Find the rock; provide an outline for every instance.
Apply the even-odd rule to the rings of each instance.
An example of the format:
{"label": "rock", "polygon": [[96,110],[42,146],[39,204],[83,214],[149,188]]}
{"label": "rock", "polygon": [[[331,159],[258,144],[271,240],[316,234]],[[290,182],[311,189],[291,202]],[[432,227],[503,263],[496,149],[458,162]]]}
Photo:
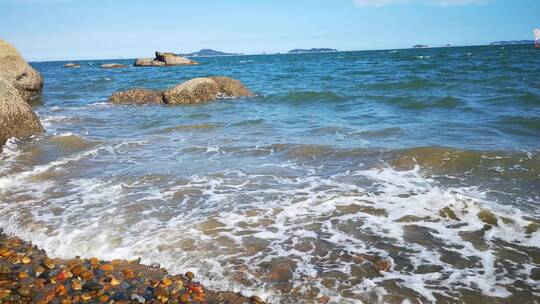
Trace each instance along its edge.
{"label": "rock", "polygon": [[264,304],[264,302],[260,297],[256,296],[252,296],[250,299],[250,304]]}
{"label": "rock", "polygon": [[219,91],[219,85],[213,80],[209,78],[194,78],[165,91],[163,95],[164,102],[170,104],[193,104],[206,102],[215,100],[217,98]]}
{"label": "rock", "polygon": [[227,77],[219,77],[209,77],[213,80],[218,84],[219,90],[219,94],[222,94],[226,98],[230,98],[245,97],[254,96],[254,93],[248,89],[239,81],[235,79]]}
{"label": "rock", "polygon": [[181,65],[194,65],[198,63],[187,58],[171,53],[166,53],[156,52],[155,60],[163,62],[168,66]]}
{"label": "rock", "polygon": [[77,68],[82,67],[79,64],[75,63],[67,63],[62,67],[67,68]]}
{"label": "rock", "polygon": [[163,104],[163,97],[161,92],[144,89],[129,89],[131,90],[120,92],[115,93],[109,98],[109,102],[119,104],[127,103],[140,104]]}
{"label": "rock", "polygon": [[[2,75],[3,72],[1,67],[0,68],[0,147],[10,138],[15,137],[20,138],[41,133],[44,131],[38,117],[20,94],[21,91],[29,93],[31,91],[18,90],[13,83]],[[1,45],[2,41],[0,39],[0,53],[2,52]],[[0,66],[1,66],[2,59],[0,57]]]}
{"label": "rock", "polygon": [[189,281],[190,279],[190,281],[194,279],[194,275],[193,272],[189,271],[184,275]]}
{"label": "rock", "polygon": [[100,68],[124,68],[127,66],[122,64],[116,63],[110,63],[108,64],[104,64],[100,65]]}
{"label": "rock", "polygon": [[253,92],[246,88],[240,81],[226,77],[204,77],[189,80],[178,85],[163,92],[144,89],[133,89],[126,91],[118,92],[112,95],[108,100],[112,103],[154,104],[159,104],[163,103],[170,104],[195,104],[213,101],[219,98],[228,98],[247,97],[254,96]]}
{"label": "rock", "polygon": [[139,58],[135,60],[134,66],[169,66],[190,65],[195,65],[199,63],[184,57],[171,53],[167,53],[155,52],[156,57],[154,59],[148,58]]}
{"label": "rock", "polygon": [[93,281],[90,281],[86,283],[81,288],[85,291],[97,291],[103,289],[103,285],[102,285],[98,283]]}
{"label": "rock", "polygon": [[141,66],[145,67],[154,66],[165,66],[165,63],[161,61],[156,60],[149,58],[140,58],[135,60],[134,66]]}
{"label": "rock", "polygon": [[254,94],[239,81],[228,77],[207,77],[205,78],[198,78],[192,79],[165,91],[163,95],[164,102],[170,104],[193,104],[213,101],[218,98],[232,98],[253,96]]}
{"label": "rock", "polygon": [[53,260],[49,258],[44,258],[42,262],[42,265],[47,268],[50,269],[56,268],[54,267],[56,266]]}
{"label": "rock", "polygon": [[26,62],[14,47],[5,41],[0,39],[0,77],[6,80],[14,86],[18,91],[23,100],[28,101],[40,97],[43,86],[43,80],[39,73]]}
{"label": "rock", "polygon": [[483,210],[479,212],[478,211],[477,217],[483,222],[490,225],[494,226],[498,226],[498,220],[497,218],[494,214],[487,210]]}

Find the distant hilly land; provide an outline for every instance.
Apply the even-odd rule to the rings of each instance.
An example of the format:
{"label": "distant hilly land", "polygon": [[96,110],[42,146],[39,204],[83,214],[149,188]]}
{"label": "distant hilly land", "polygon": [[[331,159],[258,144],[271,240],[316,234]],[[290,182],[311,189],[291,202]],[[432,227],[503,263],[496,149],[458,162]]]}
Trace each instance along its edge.
{"label": "distant hilly land", "polygon": [[244,55],[241,53],[228,53],[220,51],[218,51],[210,49],[202,49],[201,51],[185,54],[183,54],[183,56],[200,57],[205,57],[224,56],[229,56]]}
{"label": "distant hilly land", "polygon": [[293,54],[312,53],[320,53],[335,52],[339,51],[337,49],[325,48],[313,48],[311,49],[295,49],[288,52],[289,54]]}
{"label": "distant hilly land", "polygon": [[532,40],[513,40],[509,41],[499,41],[491,43],[490,45],[521,45],[534,44],[534,41]]}

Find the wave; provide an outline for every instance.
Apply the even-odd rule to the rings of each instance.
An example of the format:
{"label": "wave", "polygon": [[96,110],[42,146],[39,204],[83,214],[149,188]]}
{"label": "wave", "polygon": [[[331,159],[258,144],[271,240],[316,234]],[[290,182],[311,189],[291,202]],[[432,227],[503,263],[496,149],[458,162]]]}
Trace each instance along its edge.
{"label": "wave", "polygon": [[[308,174],[291,176],[263,175],[242,170],[229,170],[207,175],[197,174],[183,180],[166,182],[152,178],[147,180],[117,177],[112,179],[75,179],[70,182],[63,196],[47,198],[34,197],[31,192],[17,204],[0,204],[0,229],[31,241],[54,257],[93,256],[103,259],[134,259],[141,257],[144,264],[158,263],[173,274],[194,271],[208,287],[262,294],[272,303],[313,303],[322,295],[338,303],[373,302],[379,297],[396,296],[392,283],[399,279],[401,287],[408,289],[408,297],[434,302],[438,299],[463,299],[467,293],[460,288],[477,291],[490,299],[508,296],[514,280],[508,280],[508,273],[525,278],[536,263],[520,256],[539,255],[540,232],[534,228],[540,221],[528,219],[526,214],[488,200],[483,192],[473,187],[445,187],[422,174],[418,165],[411,170],[398,171],[388,167],[354,170],[327,176]],[[369,263],[361,263],[364,255],[378,256],[390,262],[391,271],[383,273],[374,272]],[[38,204],[23,203],[25,199],[47,202],[46,210]],[[535,281],[524,279],[523,284],[534,287]],[[442,290],[436,286],[446,286],[451,290]],[[340,290],[336,289],[333,282],[339,282]],[[344,294],[341,289],[355,291]],[[26,190],[34,184],[25,183]]]}
{"label": "wave", "polygon": [[465,102],[461,99],[453,96],[449,96],[427,100],[419,100],[412,97],[401,96],[397,97],[386,99],[386,102],[399,106],[401,108],[409,110],[415,110],[438,109],[453,109],[465,105]]}
{"label": "wave", "polygon": [[316,92],[318,91],[294,91],[296,92],[291,92],[285,95],[279,96],[271,96],[270,99],[285,102],[298,104],[307,103],[312,103],[321,102],[330,103],[337,102],[345,100],[345,98],[341,96],[336,93],[328,91]]}

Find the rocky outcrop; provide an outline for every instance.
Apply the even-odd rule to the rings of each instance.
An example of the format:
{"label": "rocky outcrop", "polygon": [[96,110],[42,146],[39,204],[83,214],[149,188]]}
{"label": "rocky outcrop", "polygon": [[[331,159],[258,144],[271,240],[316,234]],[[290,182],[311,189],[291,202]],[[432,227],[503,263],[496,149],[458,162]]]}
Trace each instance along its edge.
{"label": "rocky outcrop", "polygon": [[43,132],[43,129],[38,117],[33,111],[30,106],[22,97],[19,92],[9,80],[0,77],[0,151],[2,146],[9,138],[16,137],[25,137]]}
{"label": "rocky outcrop", "polygon": [[79,64],[75,63],[67,63],[62,67],[67,68],[75,68],[82,67]]}
{"label": "rocky outcrop", "polygon": [[141,66],[145,67],[150,66],[165,66],[165,63],[160,61],[149,58],[140,58],[135,60],[134,66]]}
{"label": "rocky outcrop", "polygon": [[135,104],[163,104],[163,99],[162,92],[145,89],[131,89],[127,91],[119,92],[112,95],[109,99],[110,103],[120,104],[124,104],[128,103]]}
{"label": "rocky outcrop", "polygon": [[43,85],[43,80],[39,73],[28,64],[14,47],[5,41],[0,39],[0,77],[11,83],[18,91],[20,95],[24,100],[28,101],[40,96]]}
{"label": "rocky outcrop", "polygon": [[164,64],[169,66],[180,65],[193,65],[198,63],[194,61],[184,57],[171,53],[166,53],[156,52],[155,60],[160,61],[166,63]]}
{"label": "rocky outcrop", "polygon": [[199,63],[184,57],[171,53],[166,53],[156,52],[154,59],[148,58],[140,58],[135,60],[134,66],[169,66],[190,65],[194,65]]}
{"label": "rocky outcrop", "polygon": [[150,104],[162,103],[167,104],[196,104],[214,101],[219,98],[233,98],[254,96],[254,93],[244,86],[240,81],[227,77],[204,77],[189,80],[164,91],[156,91],[141,89],[134,89],[113,94],[109,99],[110,102],[115,103]]}
{"label": "rocky outcrop", "polygon": [[110,63],[108,64],[104,64],[100,65],[100,68],[124,68],[127,66],[122,64],[116,63]]}

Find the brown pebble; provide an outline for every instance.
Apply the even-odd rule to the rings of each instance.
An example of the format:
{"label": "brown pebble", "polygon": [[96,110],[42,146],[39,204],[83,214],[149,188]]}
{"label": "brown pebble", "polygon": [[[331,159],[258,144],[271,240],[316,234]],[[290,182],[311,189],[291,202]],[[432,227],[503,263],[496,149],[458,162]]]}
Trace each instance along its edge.
{"label": "brown pebble", "polygon": [[18,278],[21,279],[27,278],[29,277],[28,273],[23,271],[24,272],[21,272],[18,274]]}
{"label": "brown pebble", "polygon": [[100,270],[108,272],[108,271],[112,271],[114,267],[113,266],[112,264],[102,264],[104,265],[100,265],[99,268]]}
{"label": "brown pebble", "polygon": [[53,260],[48,258],[44,258],[42,262],[43,266],[49,269],[51,269],[55,268],[55,264]]}
{"label": "brown pebble", "polygon": [[74,290],[81,290],[82,288],[82,286],[81,281],[77,280],[73,280],[72,285],[71,283],[71,288]]}
{"label": "brown pebble", "polygon": [[162,284],[166,287],[170,286],[173,282],[170,278],[163,278],[161,282],[162,282]]}
{"label": "brown pebble", "polygon": [[92,297],[88,294],[82,294],[81,297],[84,301],[88,301],[92,299]]}
{"label": "brown pebble", "polygon": [[112,278],[110,282],[111,286],[117,286],[121,284],[117,279],[113,278]]}
{"label": "brown pebble", "polygon": [[84,271],[79,275],[82,279],[87,280],[92,279],[94,276],[92,271],[86,270]]}
{"label": "brown pebble", "polygon": [[190,280],[193,280],[194,279],[194,275],[191,271],[187,271],[189,272],[186,272],[185,277]]}
{"label": "brown pebble", "polygon": [[30,257],[26,256],[24,256],[21,260],[22,263],[24,264],[28,264],[32,261]]}
{"label": "brown pebble", "polygon": [[374,262],[374,266],[380,271],[382,271],[386,272],[390,269],[391,265],[391,262],[388,260],[382,259],[380,259]]}
{"label": "brown pebble", "polygon": [[98,300],[103,303],[105,303],[109,302],[109,297],[106,295],[103,295],[99,296]]}
{"label": "brown pebble", "polygon": [[20,287],[22,288],[18,288],[17,291],[18,294],[23,297],[30,297],[31,295],[31,290],[29,288],[25,287]]}
{"label": "brown pebble", "polygon": [[253,304],[264,304],[264,302],[260,297],[256,296],[252,296],[250,299],[250,303]]}

